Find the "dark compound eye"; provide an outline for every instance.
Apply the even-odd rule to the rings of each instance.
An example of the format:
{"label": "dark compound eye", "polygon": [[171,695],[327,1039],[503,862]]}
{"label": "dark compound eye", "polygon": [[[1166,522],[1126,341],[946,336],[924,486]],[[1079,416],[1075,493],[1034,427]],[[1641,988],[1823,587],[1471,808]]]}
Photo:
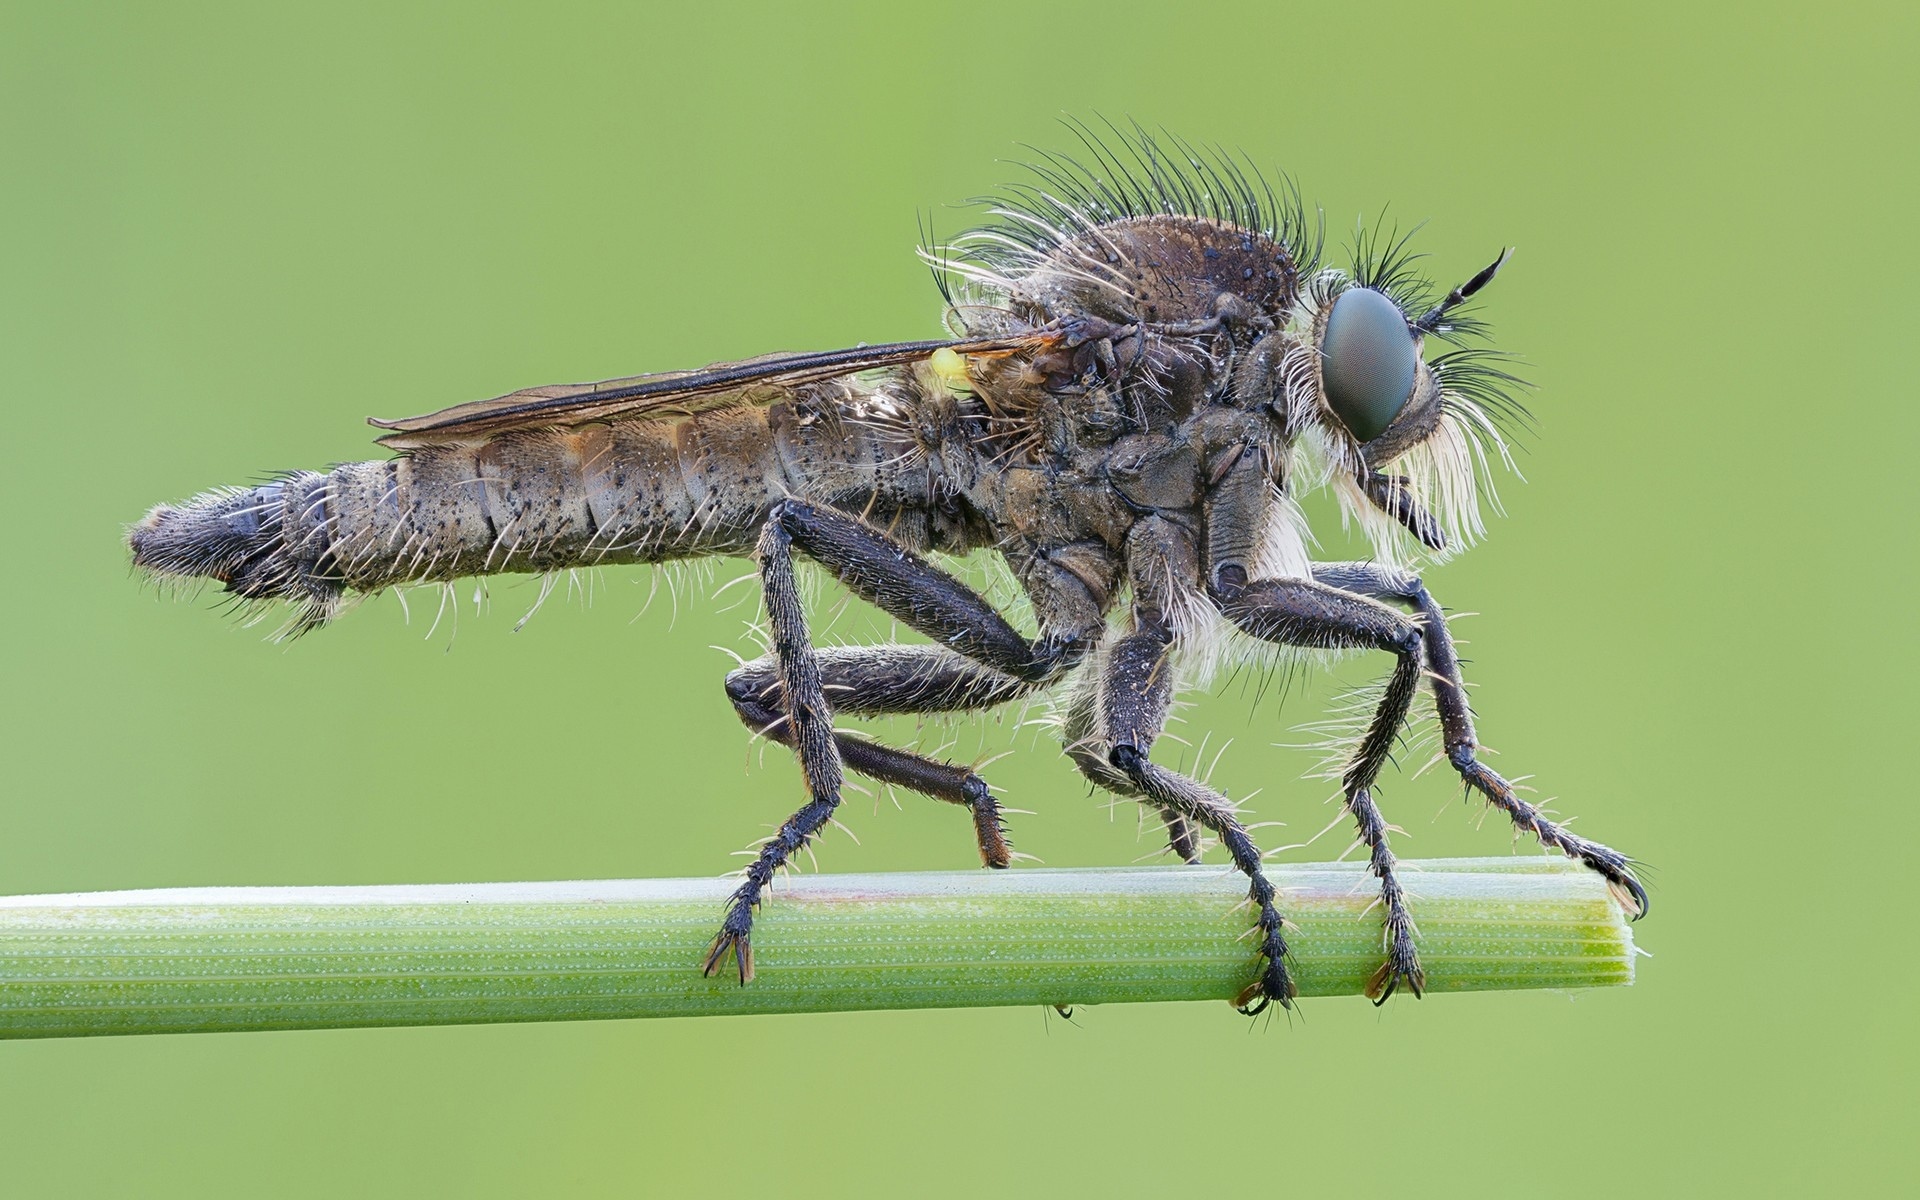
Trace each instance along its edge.
{"label": "dark compound eye", "polygon": [[1355,287],[1343,292],[1333,306],[1322,341],[1322,374],[1328,401],[1336,414],[1358,440],[1367,443],[1380,435],[1392,422],[1408,400],[1415,380],[1416,350],[1406,319],[1398,306],[1377,290]]}

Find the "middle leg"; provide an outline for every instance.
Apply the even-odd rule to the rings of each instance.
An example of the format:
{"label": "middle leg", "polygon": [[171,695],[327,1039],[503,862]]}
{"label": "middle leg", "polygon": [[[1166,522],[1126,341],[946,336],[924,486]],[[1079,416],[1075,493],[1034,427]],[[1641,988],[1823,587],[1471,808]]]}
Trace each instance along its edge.
{"label": "middle leg", "polygon": [[1167,849],[1189,866],[1201,862],[1203,848],[1200,828],[1177,812],[1156,806],[1127,776],[1113,765],[1110,758],[1112,744],[1105,731],[1097,679],[1077,690],[1069,699],[1062,714],[1061,733],[1064,750],[1084,778],[1102,790],[1137,801],[1159,813],[1167,831]]}
{"label": "middle leg", "polygon": [[1176,843],[1196,825],[1213,831],[1227,849],[1235,866],[1249,878],[1249,898],[1255,910],[1263,964],[1258,978],[1235,998],[1236,1005],[1252,1016],[1273,1002],[1290,1009],[1297,990],[1287,968],[1284,922],[1276,904],[1277,891],[1264,873],[1261,855],[1230,800],[1199,781],[1151,762],[1147,754],[1162,730],[1172,692],[1171,631],[1159,611],[1135,603],[1134,630],[1112,645],[1096,683],[1100,730],[1108,750],[1108,769],[1124,785],[1116,790],[1142,798],[1165,814]]}

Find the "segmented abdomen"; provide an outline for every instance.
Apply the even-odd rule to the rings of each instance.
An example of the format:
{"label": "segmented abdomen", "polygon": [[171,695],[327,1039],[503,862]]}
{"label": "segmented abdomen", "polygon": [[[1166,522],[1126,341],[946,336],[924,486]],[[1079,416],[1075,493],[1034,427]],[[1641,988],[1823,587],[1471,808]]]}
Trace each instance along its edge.
{"label": "segmented abdomen", "polygon": [[397,583],[747,552],[772,501],[792,493],[842,507],[894,509],[927,488],[920,456],[898,444],[897,430],[867,422],[809,419],[786,405],[708,412],[676,422],[636,421],[568,429],[507,433],[482,442],[425,447],[395,460],[348,463],[326,473],[296,472],[264,486],[208,492],[180,505],[159,505],[128,533],[135,564],[164,575],[213,578],[245,599],[291,599],[303,605],[296,627],[318,625],[337,612],[347,591],[372,592]]}

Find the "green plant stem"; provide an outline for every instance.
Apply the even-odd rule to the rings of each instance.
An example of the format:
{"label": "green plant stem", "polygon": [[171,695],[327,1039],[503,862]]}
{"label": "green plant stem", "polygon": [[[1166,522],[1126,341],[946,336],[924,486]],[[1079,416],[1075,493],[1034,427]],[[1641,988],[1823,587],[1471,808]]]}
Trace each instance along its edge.
{"label": "green plant stem", "polygon": [[[205,888],[0,898],[0,1038],[921,1008],[1230,999],[1254,976],[1242,878],[1218,866],[801,876],[781,881],[755,927],[758,978],[744,988],[730,975],[708,979],[698,971],[731,879],[320,888]],[[1430,992],[1534,988],[1566,989],[1631,983],[1634,955],[1627,923],[1600,879],[1564,859],[1513,858],[1403,862]],[[1276,866],[1302,995],[1357,994],[1383,958],[1374,882],[1358,863]]]}

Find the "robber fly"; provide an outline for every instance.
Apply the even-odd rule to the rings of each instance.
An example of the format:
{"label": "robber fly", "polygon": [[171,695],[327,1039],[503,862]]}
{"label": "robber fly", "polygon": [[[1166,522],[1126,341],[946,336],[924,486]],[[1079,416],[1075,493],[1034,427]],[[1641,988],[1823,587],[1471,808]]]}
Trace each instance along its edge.
{"label": "robber fly", "polygon": [[[1429,689],[1446,759],[1466,785],[1543,844],[1596,870],[1636,916],[1648,900],[1625,855],[1566,831],[1483,762],[1443,610],[1409,564],[1467,545],[1480,533],[1479,494],[1488,463],[1506,458],[1501,423],[1521,415],[1495,356],[1470,344],[1486,327],[1462,308],[1494,278],[1506,255],[1443,294],[1418,278],[1403,237],[1362,237],[1347,268],[1326,267],[1297,193],[1230,157],[1138,132],[1085,140],[1087,156],[1041,155],[1028,182],[991,199],[984,227],[929,255],[941,280],[951,338],[762,357],[683,372],[525,390],[411,419],[373,421],[397,455],[155,507],[128,535],[135,564],[164,576],[213,578],[241,601],[293,601],[295,632],[332,619],[349,598],[420,580],[751,554],[763,589],[769,652],[726,676],[725,694],[750,730],[792,748],[803,770],[807,802],[756,852],[702,965],[752,979],[751,923],[774,874],[834,816],[846,770],[967,808],[984,864],[1004,869],[1012,855],[998,800],[973,769],[834,731],[835,717],[974,712],[1057,689],[1066,753],[1092,783],[1159,811],[1173,852],[1193,863],[1210,833],[1248,878],[1259,954],[1237,1003],[1247,1012],[1293,1001],[1283,916],[1256,845],[1228,797],[1148,756],[1193,665],[1237,640],[1308,651],[1377,650],[1394,667],[1337,774],[1382,893],[1383,961],[1368,987],[1375,1000],[1423,985],[1411,915],[1373,790],[1420,689]],[[927,637],[932,644],[821,648],[812,642],[795,575],[796,553],[827,569],[850,591]],[[1375,543],[1372,562],[1311,562],[1293,497],[1326,483]],[[930,556],[998,554],[1030,602],[1039,633],[1031,638]],[[1427,357],[1430,338],[1457,345]]]}

